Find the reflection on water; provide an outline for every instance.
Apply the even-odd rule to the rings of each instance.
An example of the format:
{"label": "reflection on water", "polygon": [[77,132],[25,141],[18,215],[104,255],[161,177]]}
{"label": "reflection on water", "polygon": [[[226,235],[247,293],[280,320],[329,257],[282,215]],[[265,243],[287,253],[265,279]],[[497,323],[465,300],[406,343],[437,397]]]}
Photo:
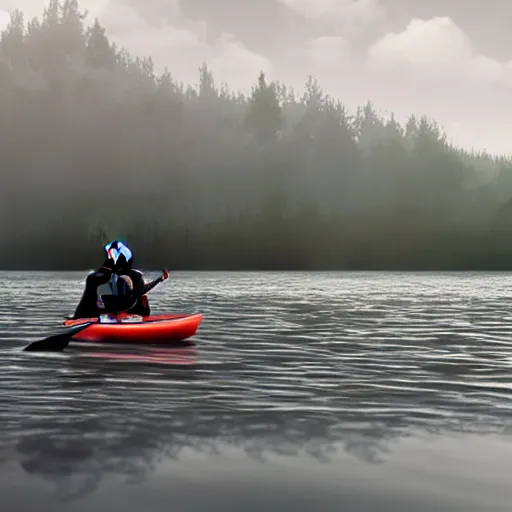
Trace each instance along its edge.
{"label": "reflection on water", "polygon": [[93,350],[80,354],[86,358],[92,358],[101,359],[105,361],[119,362],[163,364],[175,366],[184,365],[193,365],[197,364],[196,350],[189,348],[179,349],[179,348],[145,347],[142,350],[138,348],[131,348],[128,350],[123,346],[116,346],[114,351],[108,351],[97,347]]}
{"label": "reflection on water", "polygon": [[[396,473],[399,446],[426,436],[506,435],[512,412],[510,373],[512,369],[512,277],[507,274],[251,274],[181,274],[151,293],[155,312],[203,312],[205,316],[192,348],[73,346],[58,354],[23,354],[20,348],[51,331],[74,306],[84,277],[79,274],[27,276],[3,273],[0,279],[12,308],[0,312],[0,339],[5,349],[0,353],[0,474],[10,474],[13,461],[30,477],[48,482],[58,500],[87,500],[116,477],[145,488],[150,476],[173,461],[182,469],[190,463],[192,452],[204,457],[204,465],[234,448],[256,463],[272,466],[277,457],[296,460],[299,468],[314,464],[333,467],[331,476],[356,467],[354,461],[371,471],[379,471],[380,479]],[[407,476],[418,470],[427,471],[423,456],[409,459]],[[495,494],[490,493],[494,476],[484,473],[481,492],[488,492],[488,511]],[[449,503],[468,507],[462,492],[456,490]],[[447,470],[430,460],[431,474]],[[449,510],[441,499],[432,510]],[[467,451],[472,463],[483,454]],[[231,478],[239,474],[233,462]],[[494,464],[500,466],[498,449]],[[499,492],[511,494],[506,486]]]}

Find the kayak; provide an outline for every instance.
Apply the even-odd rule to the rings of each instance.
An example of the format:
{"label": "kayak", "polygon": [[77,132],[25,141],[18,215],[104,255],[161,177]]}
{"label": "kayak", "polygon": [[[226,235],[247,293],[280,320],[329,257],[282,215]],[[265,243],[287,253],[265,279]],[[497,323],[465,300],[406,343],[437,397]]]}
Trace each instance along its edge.
{"label": "kayak", "polygon": [[64,320],[64,325],[69,327],[89,322],[93,323],[72,337],[73,341],[93,343],[131,343],[144,344],[167,343],[184,341],[195,334],[202,320],[202,313],[194,314],[165,314],[140,317],[127,316],[121,317],[117,320],[104,323],[101,318],[84,318],[75,320],[69,319]]}

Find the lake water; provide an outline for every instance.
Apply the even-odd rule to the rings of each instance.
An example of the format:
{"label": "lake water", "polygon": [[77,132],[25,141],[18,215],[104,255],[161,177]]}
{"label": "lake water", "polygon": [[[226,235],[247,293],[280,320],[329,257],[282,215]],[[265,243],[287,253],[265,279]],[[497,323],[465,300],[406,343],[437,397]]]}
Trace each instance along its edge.
{"label": "lake water", "polygon": [[48,354],[22,353],[23,346],[54,331],[79,300],[85,273],[5,273],[0,273],[0,342],[0,511],[118,511],[122,512],[185,511],[323,511],[368,512],[510,511],[512,507],[512,390],[512,273],[176,273],[150,293],[153,312],[203,312],[205,316],[192,347],[153,349],[70,345],[65,352]]}

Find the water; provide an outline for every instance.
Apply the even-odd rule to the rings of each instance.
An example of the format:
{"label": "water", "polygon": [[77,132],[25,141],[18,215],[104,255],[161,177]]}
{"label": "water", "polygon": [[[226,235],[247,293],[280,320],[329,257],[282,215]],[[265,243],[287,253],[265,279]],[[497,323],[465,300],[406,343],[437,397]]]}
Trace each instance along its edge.
{"label": "water", "polygon": [[153,312],[204,312],[205,316],[192,348],[164,349],[73,346],[58,354],[22,353],[21,348],[55,330],[64,315],[71,313],[80,295],[84,273],[0,273],[1,297],[0,336],[0,511],[119,511],[312,510],[353,512],[394,511],[509,511],[512,494],[508,480],[512,471],[512,392],[512,274],[500,273],[177,273],[151,293]]}

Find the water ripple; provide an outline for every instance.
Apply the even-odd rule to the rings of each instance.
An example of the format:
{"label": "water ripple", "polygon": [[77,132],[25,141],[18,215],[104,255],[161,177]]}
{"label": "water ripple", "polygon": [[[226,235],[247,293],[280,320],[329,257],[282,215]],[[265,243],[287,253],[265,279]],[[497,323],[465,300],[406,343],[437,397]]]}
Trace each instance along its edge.
{"label": "water ripple", "polygon": [[[390,441],[416,429],[428,431],[506,432],[512,416],[510,373],[512,366],[512,277],[508,274],[222,273],[178,273],[150,294],[154,312],[203,312],[205,316],[192,349],[73,347],[61,354],[23,354],[20,348],[54,330],[77,303],[84,280],[83,274],[0,273],[0,283],[6,308],[0,312],[1,371],[0,418],[0,453],[16,453],[25,470],[56,481],[75,471],[98,475],[107,472],[141,477],[163,453],[174,458],[187,446],[201,451],[214,449],[213,439],[243,446],[256,459],[265,452],[295,454],[299,449],[324,462],[335,443],[344,442],[344,449],[370,462],[385,456]],[[90,492],[102,479],[91,479],[85,492]]]}

